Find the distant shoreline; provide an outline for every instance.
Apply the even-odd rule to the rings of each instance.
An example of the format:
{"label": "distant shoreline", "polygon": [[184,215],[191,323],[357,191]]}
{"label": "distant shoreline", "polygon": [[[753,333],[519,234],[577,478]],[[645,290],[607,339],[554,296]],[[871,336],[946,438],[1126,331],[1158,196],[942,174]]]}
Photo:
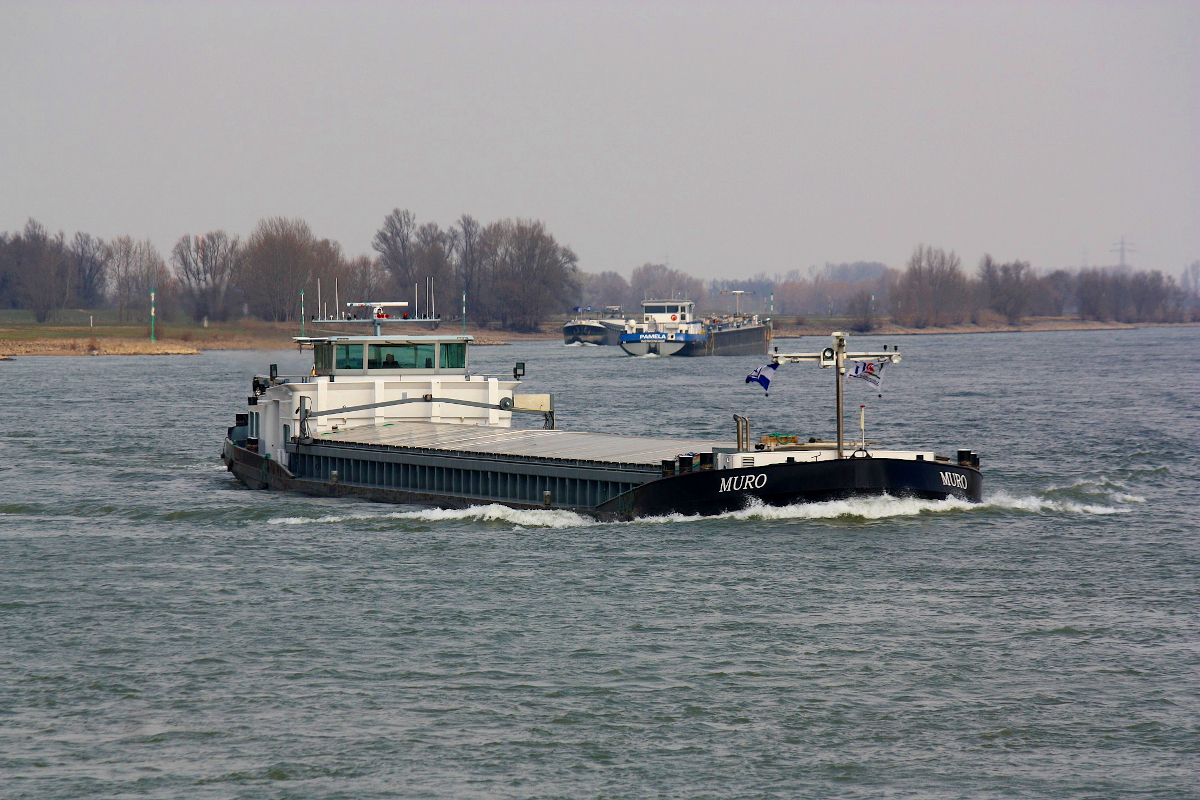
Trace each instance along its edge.
{"label": "distant shoreline", "polygon": [[[207,350],[276,350],[294,347],[290,337],[295,334],[279,326],[208,338],[170,337],[151,343],[148,338],[121,336],[94,336],[61,328],[54,330],[54,336],[37,336],[45,330],[39,326],[23,325],[0,327],[0,359],[35,356],[142,355],[194,355]],[[1092,330],[1121,330],[1154,327],[1199,327],[1200,322],[1168,323],[1131,323],[1101,322],[1061,318],[1034,318],[1015,326],[1001,323],[966,324],[950,327],[907,328],[889,323],[882,324],[869,332],[849,332],[856,336],[892,336],[985,333],[1017,333]],[[535,334],[468,328],[466,333],[475,337],[477,346],[514,344],[523,341],[552,341],[561,339],[562,333],[555,327]],[[836,329],[848,329],[843,319],[816,324],[781,324],[776,326],[774,338],[824,337]],[[447,332],[454,332],[453,326],[447,326]]]}
{"label": "distant shoreline", "polygon": [[[1123,330],[1156,327],[1200,327],[1200,322],[1160,323],[1145,322],[1135,323],[1104,322],[1063,318],[1033,318],[1016,325],[993,322],[942,327],[911,328],[887,323],[882,324],[868,332],[858,332],[844,328],[856,336],[959,334],[984,333],[1020,333],[1095,330]],[[775,329],[775,338],[795,338],[805,336],[827,336],[833,329],[826,326],[803,325],[778,325]]]}

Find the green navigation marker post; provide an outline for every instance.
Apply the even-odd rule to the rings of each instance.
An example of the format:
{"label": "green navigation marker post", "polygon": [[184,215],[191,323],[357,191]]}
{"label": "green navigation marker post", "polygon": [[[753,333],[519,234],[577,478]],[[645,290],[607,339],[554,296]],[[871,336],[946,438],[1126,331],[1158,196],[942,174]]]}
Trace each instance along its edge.
{"label": "green navigation marker post", "polygon": [[150,294],[150,340],[153,344],[155,340],[155,330],[156,308],[155,300],[156,292],[152,287]]}

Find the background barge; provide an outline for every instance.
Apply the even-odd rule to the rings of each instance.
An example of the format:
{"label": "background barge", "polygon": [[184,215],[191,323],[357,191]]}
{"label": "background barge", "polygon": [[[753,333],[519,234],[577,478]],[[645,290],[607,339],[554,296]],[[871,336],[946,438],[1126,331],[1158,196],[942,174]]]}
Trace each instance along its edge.
{"label": "background barge", "polygon": [[767,354],[771,337],[771,327],[754,315],[736,314],[709,318],[697,318],[694,302],[686,300],[649,300],[642,303],[643,312],[641,321],[631,319],[626,321],[624,330],[619,337],[619,344],[629,355],[728,356]]}

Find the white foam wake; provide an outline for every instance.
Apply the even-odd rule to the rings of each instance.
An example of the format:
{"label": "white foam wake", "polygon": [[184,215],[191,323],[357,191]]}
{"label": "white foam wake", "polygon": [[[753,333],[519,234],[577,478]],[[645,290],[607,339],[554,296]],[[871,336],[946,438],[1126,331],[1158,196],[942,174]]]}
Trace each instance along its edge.
{"label": "white foam wake", "polygon": [[[1036,496],[1016,497],[1000,492],[985,499],[981,507],[988,507],[1039,513],[1060,513],[1094,515],[1105,515],[1131,513],[1133,509],[1094,503],[1081,502],[1070,500],[1050,499]],[[1137,498],[1129,502],[1144,502],[1144,498]],[[1114,497],[1117,502],[1125,502]]]}
{"label": "white foam wake", "polygon": [[1052,496],[1063,493],[1081,495],[1095,495],[1121,504],[1142,503],[1147,502],[1145,497],[1132,493],[1128,484],[1120,480],[1101,474],[1094,478],[1078,480],[1074,483],[1065,485],[1053,485],[1044,493]]}
{"label": "white foam wake", "polygon": [[888,495],[782,506],[769,506],[757,501],[740,510],[704,517],[694,515],[674,514],[636,518],[630,523],[602,523],[585,515],[563,510],[516,509],[497,504],[474,506],[463,509],[442,509],[434,508],[382,513],[356,513],[310,517],[294,516],[271,519],[268,524],[285,525],[335,524],[343,522],[401,520],[430,523],[461,521],[510,524],[518,527],[560,529],[609,524],[654,524],[732,520],[819,520],[839,518],[873,520],[941,513],[970,513],[998,509],[1039,514],[1111,515],[1132,512],[1130,508],[1031,496],[1017,497],[1001,492],[988,497],[981,503],[973,503],[959,499],[931,500],[886,496]]}
{"label": "white foam wake", "polygon": [[369,521],[404,520],[433,523],[447,521],[503,522],[523,527],[533,527],[557,529],[586,526],[599,524],[596,520],[570,511],[530,509],[516,509],[497,504],[491,504],[461,509],[445,509],[433,508],[410,511],[370,514],[350,514],[315,517],[282,517],[269,520],[268,524],[287,525],[328,524],[364,520]]}
{"label": "white foam wake", "polygon": [[[771,506],[755,501],[743,509],[709,517],[701,517],[678,514],[638,518],[635,523],[652,523],[731,519],[736,520],[791,520],[853,518],[871,520],[953,512],[970,513],[998,509],[1051,514],[1105,515],[1130,513],[1132,509],[1101,504],[1049,499],[1033,496],[1017,497],[1001,492],[987,497],[979,504],[955,498],[936,500],[896,497],[886,495],[811,503],[800,503],[784,506]],[[1142,498],[1136,498],[1130,502],[1143,502]]]}
{"label": "white foam wake", "polygon": [[635,523],[653,523],[710,520],[790,520],[856,518],[872,520],[895,517],[914,516],[924,513],[940,513],[978,509],[980,505],[952,498],[940,501],[884,496],[879,496],[810,503],[800,503],[784,506],[769,506],[755,500],[744,509],[706,517],[691,516],[680,514],[638,518]]}

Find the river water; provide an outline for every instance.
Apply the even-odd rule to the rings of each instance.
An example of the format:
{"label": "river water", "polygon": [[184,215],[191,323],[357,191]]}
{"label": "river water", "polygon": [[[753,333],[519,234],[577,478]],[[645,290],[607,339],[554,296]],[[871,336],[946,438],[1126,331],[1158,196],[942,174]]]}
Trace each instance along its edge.
{"label": "river water", "polygon": [[[950,453],[963,446],[981,453],[986,501],[978,506],[887,498],[739,512],[718,518],[663,518],[602,525],[566,512],[446,511],[247,491],[230,478],[216,456],[254,372],[306,370],[307,355],[289,352],[211,352],[192,357],[23,358],[0,364],[0,797],[40,798],[705,797],[1185,798],[1200,795],[1200,545],[1195,513],[1200,477],[1200,328],[1081,332],[851,338],[851,348],[901,344],[905,359],[885,372],[882,399],[864,385],[847,389],[847,407],[866,405],[867,438]],[[628,358],[615,349],[538,342],[473,350],[474,369],[501,374],[526,361],[528,390],[554,392],[559,428],[734,438],[733,412],[750,416],[754,432],[833,436],[832,374],[813,365],[781,366],[769,398],[743,379],[763,358]],[[776,342],[786,349],[820,350],[825,338]]]}

